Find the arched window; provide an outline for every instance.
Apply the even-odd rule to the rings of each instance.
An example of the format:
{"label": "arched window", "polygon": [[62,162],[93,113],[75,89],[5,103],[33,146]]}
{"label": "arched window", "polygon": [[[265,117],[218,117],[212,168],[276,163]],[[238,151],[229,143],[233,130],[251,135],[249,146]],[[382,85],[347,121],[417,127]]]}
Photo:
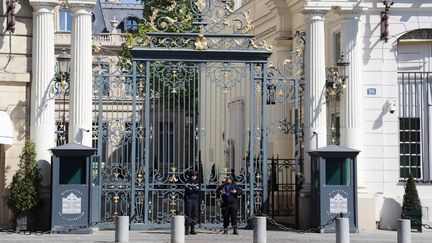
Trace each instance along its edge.
{"label": "arched window", "polygon": [[409,32],[401,36],[398,40],[400,43],[400,41],[409,40],[432,40],[432,29],[418,29]]}
{"label": "arched window", "polygon": [[432,147],[428,145],[432,142],[432,120],[429,118],[432,112],[432,73],[432,29],[416,29],[405,34],[398,39],[397,59],[398,69],[398,100],[393,102],[398,105],[399,129],[399,136],[400,178],[405,181],[410,174],[416,179],[421,180],[430,181],[432,176],[431,161],[431,153]]}
{"label": "arched window", "polygon": [[132,17],[125,19],[124,28],[125,32],[134,32],[138,30],[138,22],[137,18]]}

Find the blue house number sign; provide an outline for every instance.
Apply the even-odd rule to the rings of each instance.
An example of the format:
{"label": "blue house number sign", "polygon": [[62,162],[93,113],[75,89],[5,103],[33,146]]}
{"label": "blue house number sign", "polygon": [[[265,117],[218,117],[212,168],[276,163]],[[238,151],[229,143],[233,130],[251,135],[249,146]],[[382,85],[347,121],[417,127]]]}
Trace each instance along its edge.
{"label": "blue house number sign", "polygon": [[367,91],[367,95],[374,96],[372,95],[376,95],[376,88],[368,88]]}

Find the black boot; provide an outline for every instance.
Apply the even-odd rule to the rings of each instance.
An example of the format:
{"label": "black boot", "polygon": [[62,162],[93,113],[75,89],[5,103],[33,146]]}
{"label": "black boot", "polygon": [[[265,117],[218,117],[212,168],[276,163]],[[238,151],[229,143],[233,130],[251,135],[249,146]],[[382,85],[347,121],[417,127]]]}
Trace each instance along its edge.
{"label": "black boot", "polygon": [[224,227],[223,234],[228,234],[228,230],[225,228]]}
{"label": "black boot", "polygon": [[197,234],[195,230],[195,227],[193,226],[191,226],[190,234],[195,235]]}
{"label": "black boot", "polygon": [[185,235],[189,235],[189,227],[187,226],[185,226]]}
{"label": "black boot", "polygon": [[234,228],[233,233],[234,235],[238,235],[239,234],[237,228]]}

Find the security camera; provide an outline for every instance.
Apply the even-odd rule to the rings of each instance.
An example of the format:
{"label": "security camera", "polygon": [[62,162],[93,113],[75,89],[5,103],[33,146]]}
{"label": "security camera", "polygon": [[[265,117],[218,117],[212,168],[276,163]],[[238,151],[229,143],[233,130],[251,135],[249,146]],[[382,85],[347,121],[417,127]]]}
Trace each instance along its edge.
{"label": "security camera", "polygon": [[79,130],[83,132],[87,132],[87,133],[91,131],[88,129],[80,128]]}
{"label": "security camera", "polygon": [[390,101],[389,107],[389,111],[391,114],[395,113],[396,109],[397,109],[396,100],[391,100],[393,101]]}

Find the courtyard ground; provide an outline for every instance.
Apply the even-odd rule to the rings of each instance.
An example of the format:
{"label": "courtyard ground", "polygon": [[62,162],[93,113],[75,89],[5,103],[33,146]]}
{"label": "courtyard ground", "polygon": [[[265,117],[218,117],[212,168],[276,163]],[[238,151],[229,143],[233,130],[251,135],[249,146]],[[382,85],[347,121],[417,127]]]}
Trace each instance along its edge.
{"label": "courtyard ground", "polygon": [[[38,235],[23,235],[0,233],[0,242],[24,243],[35,242],[45,242],[49,243],[54,242],[70,243],[74,242],[81,243],[103,243],[114,242],[114,231],[99,231],[92,234],[59,234],[36,236]],[[319,234],[315,233],[301,234],[289,232],[277,231],[267,231],[267,243],[280,243],[284,242],[295,243],[310,243],[314,242],[325,243],[335,243],[335,234]],[[193,235],[186,236],[186,243],[192,242],[193,243],[220,243],[224,242],[241,243],[251,243],[253,238],[253,231],[249,230],[240,230],[240,235],[223,235],[219,233],[206,231],[199,231],[198,235]],[[359,243],[378,242],[386,243],[397,242],[397,231],[378,231],[363,232],[355,234],[351,234],[351,242]],[[130,231],[130,242],[153,243],[170,243],[170,232],[167,230],[153,231]],[[412,243],[432,243],[432,230],[426,230],[422,233],[412,232]]]}

